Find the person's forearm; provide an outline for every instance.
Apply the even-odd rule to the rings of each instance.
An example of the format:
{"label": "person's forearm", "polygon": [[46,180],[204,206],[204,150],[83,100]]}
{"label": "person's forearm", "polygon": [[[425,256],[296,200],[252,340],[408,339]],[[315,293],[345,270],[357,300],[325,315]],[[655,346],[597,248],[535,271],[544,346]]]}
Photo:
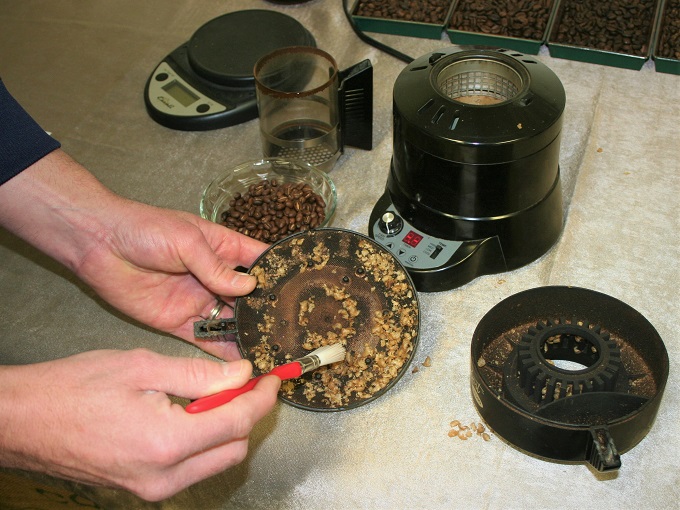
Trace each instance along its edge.
{"label": "person's forearm", "polygon": [[75,271],[87,253],[109,234],[111,221],[115,221],[116,205],[127,201],[106,188],[90,173],[61,150],[55,150],[0,187],[0,224],[39,249]]}
{"label": "person's forearm", "polygon": [[29,365],[19,366],[0,366],[0,385],[3,389],[3,396],[0,400],[0,466],[5,467],[29,470],[36,470],[38,466],[32,454],[26,451],[23,441],[24,434],[22,429],[26,423],[25,414],[26,407],[22,401],[21,388],[26,388],[26,377],[31,375]]}

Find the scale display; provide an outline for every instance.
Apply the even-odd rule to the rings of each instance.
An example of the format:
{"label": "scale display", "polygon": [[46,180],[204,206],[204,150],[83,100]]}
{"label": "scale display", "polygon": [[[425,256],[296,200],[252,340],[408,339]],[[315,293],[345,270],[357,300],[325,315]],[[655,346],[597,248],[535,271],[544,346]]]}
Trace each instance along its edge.
{"label": "scale display", "polygon": [[197,102],[200,98],[199,96],[191,92],[188,88],[184,86],[177,80],[174,80],[161,88],[186,108],[187,107]]}

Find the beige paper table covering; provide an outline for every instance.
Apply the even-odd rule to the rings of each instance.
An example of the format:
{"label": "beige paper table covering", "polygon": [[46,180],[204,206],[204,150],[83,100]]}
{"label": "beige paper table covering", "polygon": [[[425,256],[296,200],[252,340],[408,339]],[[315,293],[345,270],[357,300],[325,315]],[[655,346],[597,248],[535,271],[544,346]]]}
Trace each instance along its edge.
{"label": "beige paper table covering", "polygon": [[[186,490],[165,502],[149,505],[122,491],[93,488],[38,476],[41,481],[108,509],[156,508],[169,509],[285,508],[380,509],[413,508],[672,508],[680,498],[678,359],[680,355],[679,314],[680,198],[680,77],[655,72],[651,62],[638,72],[550,58],[545,47],[537,58],[551,68],[563,82],[567,96],[560,157],[566,218],[564,232],[557,245],[538,261],[513,272],[483,277],[447,293],[421,294],[422,334],[415,364],[430,358],[431,364],[405,376],[389,394],[369,405],[347,412],[327,414],[307,412],[282,404],[254,429],[249,457],[243,464]],[[369,152],[347,148],[331,174],[338,188],[338,208],[333,225],[366,233],[369,215],[385,186],[392,149],[392,86],[404,63],[359,41],[347,23],[339,0],[316,0],[293,7],[256,0],[209,2],[194,0],[87,2],[74,0],[13,2],[0,2],[0,75],[10,91],[69,152],[116,192],[151,204],[196,212],[203,187],[228,166],[261,156],[257,121],[209,132],[174,132],[150,120],[143,103],[144,83],[158,62],[205,22],[227,12],[253,8],[278,10],[295,18],[312,32],[319,47],[332,54],[342,69],[368,57],[374,65],[374,149]],[[450,421],[479,422],[469,390],[469,353],[471,336],[479,320],[497,302],[520,291],[542,285],[575,285],[610,294],[637,309],[657,328],[670,354],[670,377],[657,420],[647,437],[623,457],[623,468],[614,476],[599,476],[584,466],[546,462],[522,453],[492,433],[488,443],[477,436],[465,442],[448,436]],[[4,231],[0,231],[0,360],[4,363],[25,363],[56,358],[91,349],[145,347],[170,355],[203,356],[192,346],[134,323],[110,308],[60,266]],[[448,46],[448,42],[378,34],[374,37],[414,57]]]}

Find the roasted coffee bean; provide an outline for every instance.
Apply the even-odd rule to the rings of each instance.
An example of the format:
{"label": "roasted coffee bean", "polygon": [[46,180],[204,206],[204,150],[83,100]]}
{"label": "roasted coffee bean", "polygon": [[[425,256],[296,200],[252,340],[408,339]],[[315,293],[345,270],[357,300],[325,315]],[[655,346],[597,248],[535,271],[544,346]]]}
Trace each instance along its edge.
{"label": "roasted coffee bean", "polygon": [[553,0],[460,0],[456,6],[452,16],[449,28],[457,30],[540,41],[544,38],[553,5]]}
{"label": "roasted coffee bean", "polygon": [[666,58],[676,59],[680,59],[680,0],[667,0],[664,10],[659,38],[659,42],[657,52],[658,56]]}
{"label": "roasted coffee bean", "polygon": [[221,224],[256,239],[272,243],[288,235],[320,226],[325,219],[325,201],[306,183],[280,183],[274,179],[270,180],[265,179],[260,182],[250,185],[247,192],[235,194],[229,202],[229,208],[221,214]]}
{"label": "roasted coffee bean", "polygon": [[550,42],[613,52],[642,56],[648,53],[652,30],[656,0],[564,0],[561,5],[555,29],[551,35]]}
{"label": "roasted coffee bean", "polygon": [[353,14],[359,16],[417,22],[435,24],[443,24],[448,13],[449,8],[451,4],[451,0],[361,0],[358,4]]}

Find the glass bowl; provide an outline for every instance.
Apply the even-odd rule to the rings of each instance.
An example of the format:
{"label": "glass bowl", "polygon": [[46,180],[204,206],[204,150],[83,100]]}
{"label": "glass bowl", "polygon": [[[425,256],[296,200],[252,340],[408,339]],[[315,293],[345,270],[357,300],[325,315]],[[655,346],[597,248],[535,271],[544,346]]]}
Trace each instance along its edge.
{"label": "glass bowl", "polygon": [[[252,237],[271,243],[290,234],[314,228],[329,226],[333,218],[337,203],[337,195],[334,183],[326,173],[305,162],[272,158],[240,163],[232,168],[209,184],[204,191],[200,203],[200,217],[232,228]],[[243,210],[250,210],[251,214],[246,213],[239,215],[242,225],[236,226],[227,224],[223,216],[234,209],[234,201],[256,192],[258,185],[266,185],[271,191],[276,190],[279,195],[254,196],[256,207],[252,203],[239,206]],[[314,195],[302,201],[304,197],[288,201],[279,200],[283,189],[293,185],[304,194],[309,195],[306,185],[310,187]],[[309,220],[309,203],[315,200],[318,206],[323,208],[323,218]],[[298,222],[293,226],[291,214],[295,210]],[[286,208],[276,210],[275,202],[286,204]],[[285,227],[280,226],[283,218],[290,224]],[[267,207],[260,203],[268,196]]]}

